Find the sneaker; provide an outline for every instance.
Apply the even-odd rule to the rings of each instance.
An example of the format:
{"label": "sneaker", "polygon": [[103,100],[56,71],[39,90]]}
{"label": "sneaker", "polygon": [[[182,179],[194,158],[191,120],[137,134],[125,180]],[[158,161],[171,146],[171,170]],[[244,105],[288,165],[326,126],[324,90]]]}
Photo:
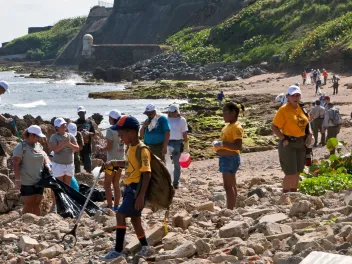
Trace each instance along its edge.
{"label": "sneaker", "polygon": [[125,258],[126,256],[125,254],[115,251],[115,249],[113,248],[104,256],[99,257],[99,259],[104,261],[108,261],[121,257]]}
{"label": "sneaker", "polygon": [[149,257],[153,255],[154,255],[155,251],[154,253],[154,249],[149,246],[143,246],[141,250],[135,255],[138,257]]}

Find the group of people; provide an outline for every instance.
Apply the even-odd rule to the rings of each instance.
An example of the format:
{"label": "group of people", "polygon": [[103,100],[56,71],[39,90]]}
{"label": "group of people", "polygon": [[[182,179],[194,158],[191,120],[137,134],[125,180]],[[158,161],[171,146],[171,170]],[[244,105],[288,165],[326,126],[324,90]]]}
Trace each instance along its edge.
{"label": "group of people", "polygon": [[[141,251],[136,255],[147,256],[152,254],[152,249],[148,244],[142,224],[141,213],[146,201],[145,197],[151,174],[151,158],[152,154],[164,161],[166,155],[171,154],[174,162],[174,172],[173,187],[178,190],[181,172],[179,159],[182,152],[189,152],[188,133],[188,127],[186,119],[181,116],[179,106],[175,104],[169,105],[167,117],[159,112],[154,104],[148,104],[144,112],[147,118],[141,126],[139,122],[135,117],[127,115],[122,116],[118,110],[112,110],[108,113],[110,126],[106,133],[106,144],[102,146],[97,146],[98,150],[107,152],[106,168],[120,168],[116,170],[106,170],[104,184],[107,200],[107,207],[115,211],[117,223],[115,247],[108,252],[106,256],[102,256],[101,260],[111,260],[123,255],[123,248],[126,231],[126,218],[131,218],[131,222],[142,247]],[[80,162],[81,160],[87,173],[91,171],[92,137],[95,133],[92,122],[85,118],[86,110],[82,105],[77,110],[79,118],[74,122],[68,123],[64,118],[55,118],[54,125],[56,132],[49,138],[49,147],[53,153],[51,161],[40,143],[45,136],[39,126],[31,125],[25,130],[22,141],[18,143],[13,152],[15,179],[16,185],[20,190],[24,203],[23,213],[32,213],[40,216],[40,206],[44,189],[36,184],[41,180],[41,171],[46,165],[54,177],[70,186],[75,171],[80,171]],[[240,151],[242,147],[243,129],[237,118],[242,107],[234,103],[225,103],[223,107],[223,118],[227,125],[223,128],[219,140],[213,141],[214,151],[219,155],[219,169],[223,176],[224,186],[227,197],[227,207],[231,209],[235,208],[237,195],[236,182],[236,173],[240,166]],[[124,184],[123,200],[120,204],[120,179]],[[148,146],[140,148],[140,156],[137,152],[142,143]],[[113,185],[114,195],[114,202],[113,204],[111,185]],[[121,168],[126,171],[122,177]],[[0,91],[5,87],[0,84]]]}
{"label": "group of people", "polygon": [[[320,90],[322,85],[327,85],[328,75],[326,69],[323,69],[322,72],[318,69],[314,70],[315,69],[311,69],[311,70],[308,77],[308,73],[305,70],[301,73],[303,85],[307,85],[311,84],[316,86],[316,89],[315,94],[318,95],[322,92]],[[338,75],[334,74],[333,75],[331,80],[332,84],[333,92],[334,95],[338,93],[339,82],[340,78]]]}

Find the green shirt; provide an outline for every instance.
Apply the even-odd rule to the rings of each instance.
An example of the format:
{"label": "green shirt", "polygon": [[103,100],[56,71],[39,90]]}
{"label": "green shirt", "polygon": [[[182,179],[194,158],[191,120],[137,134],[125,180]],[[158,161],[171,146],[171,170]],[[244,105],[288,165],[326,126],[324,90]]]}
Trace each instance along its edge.
{"label": "green shirt", "polygon": [[33,185],[37,183],[41,180],[41,173],[44,163],[44,152],[42,147],[40,143],[36,143],[36,144],[31,146],[30,144],[20,142],[13,151],[13,156],[21,158],[20,169],[20,179],[22,185]]}

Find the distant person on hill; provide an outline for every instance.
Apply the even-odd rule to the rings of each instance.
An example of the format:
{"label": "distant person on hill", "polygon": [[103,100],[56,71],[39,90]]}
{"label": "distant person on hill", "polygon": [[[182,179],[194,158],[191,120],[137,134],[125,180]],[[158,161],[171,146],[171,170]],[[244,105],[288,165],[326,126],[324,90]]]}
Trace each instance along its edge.
{"label": "distant person on hill", "polygon": [[319,79],[317,79],[316,84],[316,88],[315,95],[320,95],[321,93],[321,80]]}
{"label": "distant person on hill", "polygon": [[318,74],[316,70],[314,70],[313,73],[313,83],[316,84]]}
{"label": "distant person on hill", "polygon": [[311,82],[312,86],[314,82],[314,75],[313,77],[314,73],[314,71],[312,68],[311,71],[309,75],[310,75]]}
{"label": "distant person on hill", "polygon": [[325,86],[327,81],[328,75],[328,74],[326,70],[324,68],[322,74],[324,78],[324,84]]}
{"label": "distant person on hill", "polygon": [[299,87],[295,86],[290,86],[287,93],[288,103],[282,106],[278,111],[273,119],[272,126],[273,133],[279,138],[279,145],[278,149],[280,165],[285,175],[283,182],[283,192],[297,192],[300,173],[304,170],[306,155],[306,147],[311,144],[312,135],[310,133],[306,136],[306,130],[309,125],[309,120],[300,105],[301,91]]}
{"label": "distant person on hill", "polygon": [[242,141],[244,134],[243,128],[238,120],[240,109],[238,105],[232,102],[224,104],[223,111],[223,116],[225,123],[229,123],[222,129],[220,139],[213,142],[214,149],[217,154],[219,158],[219,169],[223,176],[223,181],[227,199],[227,208],[232,210],[236,207],[237,195],[236,174],[240,166],[240,151],[242,148]]}
{"label": "distant person on hill", "polygon": [[321,134],[321,145],[325,145],[325,133],[323,133],[323,129],[322,126],[325,114],[325,108],[320,105],[320,101],[318,100],[315,101],[316,106],[312,108],[309,114],[311,116],[312,120],[312,126],[313,134],[315,141],[313,146],[316,147],[317,147],[318,139],[318,132],[322,133]]}
{"label": "distant person on hill", "polygon": [[[105,139],[106,137],[106,146],[100,149],[101,152],[107,152],[107,162],[114,160],[125,160],[125,149],[124,144],[121,140],[116,130],[117,128],[116,124],[121,119],[121,113],[115,109],[113,109],[108,113],[109,119],[110,128],[107,129]],[[107,207],[114,211],[118,210],[119,203],[121,195],[120,192],[120,184],[121,170],[116,170],[118,171],[105,172],[104,184],[105,194],[106,192]],[[114,194],[114,207],[112,204],[112,193],[111,186],[113,186]]]}
{"label": "distant person on hill", "polygon": [[[335,108],[333,102],[329,102],[328,105],[328,109],[325,113],[324,119],[323,122],[323,128],[327,130],[327,135],[326,139],[327,141],[331,138],[337,138],[338,133],[339,134],[342,122],[341,116],[338,109]],[[330,151],[330,155],[335,153],[335,149],[334,149]],[[341,122],[336,122],[336,118],[340,121]]]}
{"label": "distant person on hill", "polygon": [[169,141],[170,135],[170,124],[166,116],[158,113],[156,108],[154,104],[148,104],[144,112],[144,113],[149,118],[145,120],[140,131],[140,135],[143,139],[145,144],[150,147],[151,152],[165,162],[165,156],[167,153],[167,149]]}
{"label": "distant person on hill", "polygon": [[80,106],[77,108],[77,112],[79,117],[75,122],[77,126],[77,130],[82,133],[84,144],[83,148],[80,152],[80,154],[84,167],[84,168],[87,173],[91,173],[92,169],[92,138],[95,134],[95,130],[91,120],[85,118],[86,112],[86,108],[85,110],[84,106]]}
{"label": "distant person on hill", "polygon": [[80,173],[81,171],[81,159],[79,153],[83,148],[84,144],[82,133],[77,131],[77,127],[75,123],[69,123],[67,127],[68,133],[72,134],[76,138],[78,146],[79,146],[79,151],[75,152],[74,153],[74,159],[75,173]]}
{"label": "distant person on hill", "polygon": [[317,81],[320,80],[321,82],[321,73],[319,69],[317,71]]}
{"label": "distant person on hill", "polygon": [[223,100],[225,96],[223,91],[220,91],[217,95],[217,99],[220,106],[222,105]]}
{"label": "distant person on hill", "polygon": [[[0,81],[0,96],[6,92],[10,93],[9,86],[7,82],[5,81]],[[13,120],[10,118],[5,118],[1,113],[0,115],[0,120],[3,122],[9,123]],[[1,96],[0,98],[1,100]]]}
{"label": "distant person on hill", "polygon": [[304,70],[302,74],[302,82],[304,86],[306,83],[307,74],[305,70]]}
{"label": "distant person on hill", "polygon": [[338,94],[339,80],[340,80],[339,76],[338,76],[334,74],[332,78],[333,86],[333,95]]}

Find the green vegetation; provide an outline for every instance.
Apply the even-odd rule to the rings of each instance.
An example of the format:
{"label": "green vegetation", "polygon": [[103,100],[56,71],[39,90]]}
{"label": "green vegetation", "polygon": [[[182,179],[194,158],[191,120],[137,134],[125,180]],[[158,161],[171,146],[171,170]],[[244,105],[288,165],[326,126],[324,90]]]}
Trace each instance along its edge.
{"label": "green vegetation", "polygon": [[325,194],[329,190],[334,191],[338,191],[347,189],[352,186],[352,153],[350,150],[348,155],[341,155],[341,148],[348,144],[345,142],[340,142],[335,138],[331,138],[327,143],[327,147],[329,151],[336,148],[339,154],[335,155],[336,154],[331,155],[328,161],[322,160],[320,164],[316,163],[311,166],[310,167],[308,172],[302,173],[303,181],[300,182],[299,186],[299,190],[304,193],[311,195],[321,195]]}
{"label": "green vegetation", "polygon": [[298,63],[302,64],[320,57],[327,51],[337,46],[351,48],[352,41],[350,37],[352,29],[352,2],[345,0],[313,0],[309,1],[301,0],[259,0],[248,6],[213,28],[209,28],[196,32],[190,28],[184,29],[168,39],[166,43],[173,46],[173,49],[183,52],[186,60],[190,62],[207,63],[218,61],[229,61],[238,60],[244,63],[259,63],[263,61]]}
{"label": "green vegetation", "polygon": [[[187,120],[193,130],[189,137],[192,157],[196,159],[211,158],[216,156],[211,143],[213,140],[218,139],[225,124],[223,120],[221,108],[218,104],[216,96],[219,88],[222,84],[212,84],[201,82],[193,82],[190,86],[186,82],[164,81],[153,83],[136,83],[130,87],[123,91],[89,93],[89,98],[99,98],[120,100],[133,99],[158,99],[162,98],[175,99],[187,99],[188,104],[181,104],[181,110],[182,114]],[[232,94],[226,96],[226,100],[242,104],[246,107],[245,112],[240,114],[239,119],[245,131],[245,136],[243,140],[243,152],[250,152],[267,150],[275,148],[276,142],[271,130],[271,123],[274,113],[277,108],[277,104],[272,99],[272,95],[266,94],[254,94],[245,96]]]}
{"label": "green vegetation", "polygon": [[50,30],[46,31],[29,34],[16,39],[12,41],[5,46],[10,52],[13,51],[17,53],[27,53],[27,57],[32,60],[52,59],[61,53],[66,46],[77,34],[86,21],[86,17],[76,17],[78,18],[67,19],[61,20],[54,25]]}

